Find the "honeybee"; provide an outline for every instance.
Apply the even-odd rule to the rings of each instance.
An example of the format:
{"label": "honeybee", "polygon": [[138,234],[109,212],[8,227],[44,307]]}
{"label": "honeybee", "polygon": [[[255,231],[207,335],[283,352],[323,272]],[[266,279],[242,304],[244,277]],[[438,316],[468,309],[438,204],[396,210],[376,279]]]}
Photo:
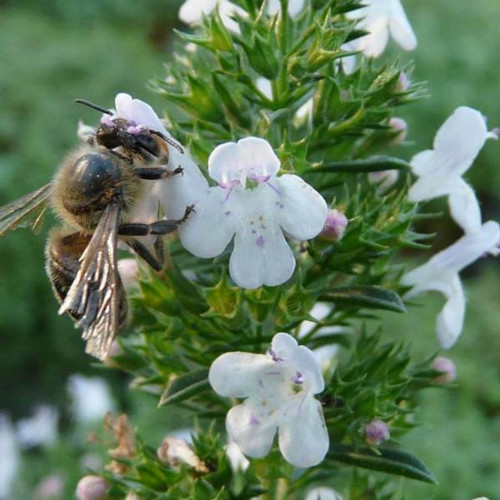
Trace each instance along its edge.
{"label": "honeybee", "polygon": [[46,247],[46,269],[55,295],[60,303],[59,314],[67,312],[82,330],[82,336],[86,343],[86,352],[101,359],[105,357],[117,333],[127,322],[128,310],[126,294],[117,269],[117,244],[120,239],[156,270],[162,270],[164,263],[162,236],[173,231],[188,218],[193,206],[187,206],[183,218],[176,220],[161,219],[150,223],[132,221],[130,217],[136,205],[147,194],[149,182],[182,174],[182,168],[167,169],[170,146],[183,151],[181,146],[158,131],[141,128],[122,118],[114,118],[111,111],[79,98],[79,102],[112,117],[100,123],[95,133],[88,134],[82,144],[63,160],[52,182],[17,200],[0,208],[0,236],[19,227],[30,227],[37,230],[49,205],[63,222],[62,227],[51,231]]}

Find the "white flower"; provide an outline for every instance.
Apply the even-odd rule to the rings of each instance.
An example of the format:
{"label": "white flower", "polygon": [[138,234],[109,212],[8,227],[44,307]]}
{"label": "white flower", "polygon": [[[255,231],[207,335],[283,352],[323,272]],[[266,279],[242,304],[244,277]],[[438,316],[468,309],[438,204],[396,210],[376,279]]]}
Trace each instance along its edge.
{"label": "white flower", "polygon": [[115,410],[115,405],[111,395],[111,392],[107,383],[103,378],[97,377],[88,377],[78,374],[74,374],[69,378],[68,385],[68,389],[71,399],[71,409],[75,419],[83,424],[95,422],[103,419],[106,414]]}
{"label": "white flower", "polygon": [[310,467],[318,464],[324,459],[329,447],[329,439],[323,416],[321,404],[313,396],[323,391],[324,383],[320,367],[309,348],[298,345],[295,339],[286,333],[279,333],[274,336],[269,352],[264,355],[241,352],[226,353],[215,360],[209,371],[209,381],[215,391],[222,396],[236,398],[246,398],[244,402],[232,408],[228,413],[226,419],[226,426],[229,436],[240,448],[243,453],[251,457],[264,457],[269,451],[277,431],[279,435],[279,448],[285,459],[290,463],[298,467]]}
{"label": "white flower", "polygon": [[327,206],[322,196],[296,175],[276,176],[280,166],[280,162],[268,142],[259,138],[249,137],[234,143],[221,144],[211,153],[208,163],[210,175],[219,185],[206,190],[205,195],[195,206],[196,212],[179,228],[179,234],[184,247],[198,257],[211,258],[221,254],[234,237],[234,245],[229,264],[230,275],[237,285],[251,289],[264,285],[275,286],[287,281],[295,269],[295,257],[284,236],[284,232],[297,240],[307,240],[316,236],[322,229],[326,218]]}
{"label": "white flower", "polygon": [[449,196],[448,200],[452,216],[465,232],[471,232],[478,231],[481,226],[481,216],[478,202],[473,191],[467,183],[462,179],[462,175],[469,169],[487,139],[497,137],[494,133],[488,132],[485,119],[480,112],[468,107],[459,107],[445,122],[437,132],[434,142],[434,149],[420,152],[411,159],[412,172],[419,177],[409,190],[409,200],[416,202],[433,199],[442,196]]}
{"label": "white flower", "polygon": [[22,419],[16,424],[17,436],[20,443],[25,447],[46,446],[51,446],[56,443],[58,434],[58,429],[59,413],[56,408],[48,405],[40,405],[35,410],[34,415],[30,418]]}
{"label": "white flower", "polygon": [[0,413],[0,499],[7,499],[12,498],[12,491],[20,465],[20,451],[18,445],[14,428],[8,416],[5,414]]}
{"label": "white flower", "polygon": [[250,463],[247,459],[242,452],[240,447],[233,441],[232,441],[227,444],[226,449],[226,455],[233,473],[237,473],[239,471],[245,472],[249,468]]}
{"label": "white flower", "polygon": [[465,311],[465,298],[459,276],[460,271],[487,253],[497,254],[500,241],[500,227],[498,223],[493,221],[488,221],[473,232],[467,233],[451,246],[433,256],[428,262],[415,269],[403,277],[402,284],[413,287],[406,297],[411,297],[423,291],[438,291],[444,294],[447,299],[446,304],[437,319],[437,332],[438,338],[443,348],[450,348],[456,341],[462,330]]}
{"label": "white flower", "polygon": [[405,50],[414,50],[418,42],[401,4],[400,0],[363,0],[366,7],[347,13],[348,17],[352,19],[361,19],[357,27],[369,32],[369,34],[351,42],[349,42],[348,49],[362,51],[366,57],[379,57],[385,49],[390,34],[395,41]]}
{"label": "white flower", "polygon": [[334,490],[330,488],[324,487],[318,487],[308,492],[304,500],[343,500],[343,497]]}
{"label": "white flower", "polygon": [[247,13],[243,9],[227,0],[186,0],[179,10],[179,17],[183,22],[192,26],[200,24],[204,16],[208,16],[217,7],[222,21],[226,28],[236,33],[240,32],[238,23],[232,18],[235,16],[246,17]]}
{"label": "white flower", "polygon": [[[288,5],[288,13],[291,18],[295,17],[299,15],[302,11],[304,7],[304,0],[289,0]],[[281,5],[280,0],[267,0],[267,11],[268,15],[273,16],[281,11]]]}

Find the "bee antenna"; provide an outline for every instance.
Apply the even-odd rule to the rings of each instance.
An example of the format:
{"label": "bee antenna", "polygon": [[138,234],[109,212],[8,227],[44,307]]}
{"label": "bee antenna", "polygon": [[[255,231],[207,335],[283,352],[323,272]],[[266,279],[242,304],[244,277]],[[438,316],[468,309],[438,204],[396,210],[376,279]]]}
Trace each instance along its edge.
{"label": "bee antenna", "polygon": [[113,115],[112,111],[93,103],[87,100],[78,98],[74,102],[82,104],[89,107],[93,109],[109,115]]}
{"label": "bee antenna", "polygon": [[184,154],[184,151],[182,147],[177,143],[168,137],[164,134],[158,131],[152,131],[150,132],[160,137],[166,142],[177,149],[181,154]]}

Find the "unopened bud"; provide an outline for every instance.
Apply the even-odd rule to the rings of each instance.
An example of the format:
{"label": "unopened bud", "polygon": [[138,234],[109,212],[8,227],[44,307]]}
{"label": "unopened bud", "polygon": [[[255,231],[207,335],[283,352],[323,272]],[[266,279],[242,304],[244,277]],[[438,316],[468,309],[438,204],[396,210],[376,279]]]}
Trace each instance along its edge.
{"label": "unopened bud", "polygon": [[109,487],[107,482],[102,478],[98,476],[92,475],[88,475],[81,478],[77,485],[76,492],[78,500],[106,500]]}
{"label": "unopened bud", "polygon": [[385,170],[381,171],[370,172],[368,175],[368,179],[370,183],[378,185],[378,190],[379,194],[383,193],[396,183],[399,178],[399,170]]}
{"label": "unopened bud", "polygon": [[141,500],[141,498],[134,492],[128,492],[126,498],[125,496],[125,500]]}
{"label": "unopened bud", "polygon": [[330,488],[324,487],[319,487],[309,491],[304,500],[343,500],[341,495],[334,490]]}
{"label": "unopened bud", "polygon": [[444,385],[453,382],[456,378],[456,368],[454,363],[451,359],[444,357],[436,357],[433,361],[432,368],[437,371],[442,373],[442,374],[434,378],[433,382]]}
{"label": "unopened bud", "polygon": [[246,471],[250,464],[249,460],[245,457],[240,448],[235,442],[230,442],[226,447],[226,455],[228,459],[231,468],[236,474],[239,470]]}
{"label": "unopened bud", "polygon": [[377,418],[366,424],[364,431],[365,437],[366,442],[371,445],[377,445],[384,441],[390,439],[390,433],[387,424]]}
{"label": "unopened bud", "polygon": [[404,72],[401,72],[398,79],[396,83],[396,90],[400,92],[406,92],[409,88],[411,84],[411,82],[406,72],[402,71]]}
{"label": "unopened bud", "polygon": [[391,140],[391,145],[398,145],[402,143],[406,139],[408,128],[407,122],[403,119],[398,117],[392,117],[389,121],[389,125],[391,128],[391,132],[394,133],[394,137],[392,141]]}
{"label": "unopened bud", "polygon": [[62,477],[58,475],[52,475],[42,479],[42,480],[37,487],[34,496],[35,500],[54,500],[62,498],[64,487],[64,485]]}
{"label": "unopened bud", "polygon": [[326,220],[323,228],[320,234],[320,237],[332,241],[337,241],[341,240],[344,235],[346,228],[348,224],[348,219],[343,213],[336,209],[330,209],[327,214]]}

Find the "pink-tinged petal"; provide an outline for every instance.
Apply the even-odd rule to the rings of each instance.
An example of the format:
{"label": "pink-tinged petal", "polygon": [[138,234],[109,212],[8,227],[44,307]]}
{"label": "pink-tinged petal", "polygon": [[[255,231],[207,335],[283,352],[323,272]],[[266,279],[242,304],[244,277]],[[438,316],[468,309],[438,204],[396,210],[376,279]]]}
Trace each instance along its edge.
{"label": "pink-tinged petal", "polygon": [[311,394],[316,394],[322,392],[324,389],[324,379],[321,371],[321,367],[316,358],[311,350],[304,346],[298,346],[292,353],[290,360],[291,363],[297,371],[303,374],[307,382],[311,384],[310,388]]}
{"label": "pink-tinged petal", "polygon": [[445,349],[451,348],[458,338],[462,331],[465,313],[466,302],[461,282],[458,275],[454,275],[452,279],[446,285],[439,290],[448,298],[446,304],[437,318],[436,327],[438,339],[442,347]]}
{"label": "pink-tinged petal", "polygon": [[246,397],[259,391],[259,382],[263,381],[267,370],[274,368],[274,363],[268,356],[261,354],[254,354],[242,352],[231,352],[219,356],[212,364],[209,371],[209,381],[215,392],[222,396],[229,397]]}
{"label": "pink-tinged petal", "polygon": [[144,125],[153,130],[168,134],[165,128],[158,117],[156,113],[150,105],[138,99],[133,99],[129,94],[123,93],[119,93],[115,99],[116,115],[121,118],[134,122],[139,125]]}
{"label": "pink-tinged petal", "polygon": [[320,402],[311,397],[305,396],[302,401],[294,401],[286,410],[281,412],[279,427],[279,448],[285,459],[290,463],[298,467],[309,467],[317,465],[324,459],[329,448],[329,437],[324,420],[322,408]]}
{"label": "pink-tinged petal", "polygon": [[198,167],[186,151],[182,153],[173,147],[169,147],[169,160],[167,168],[172,172],[179,167],[183,169],[182,173],[174,175],[168,178],[155,183],[155,188],[156,194],[160,200],[160,204],[166,216],[171,219],[179,219],[183,217],[187,206],[192,205],[196,206],[199,200],[205,196],[208,189],[208,183]]}
{"label": "pink-tinged petal", "polygon": [[473,233],[481,230],[481,212],[477,198],[472,188],[464,181],[461,178],[456,190],[450,193],[448,200],[451,215],[457,224],[462,228],[465,233]]}
{"label": "pink-tinged petal", "polygon": [[269,143],[264,139],[256,137],[245,137],[237,142],[239,153],[240,163],[247,172],[250,178],[252,172],[260,176],[274,176],[279,171],[280,165],[280,161]]}
{"label": "pink-tinged petal", "polygon": [[298,344],[295,338],[288,334],[283,332],[278,332],[280,333],[275,334],[272,340],[271,347],[271,353],[276,361],[287,361],[291,359],[293,352],[298,348]]}
{"label": "pink-tinged petal", "polygon": [[405,12],[399,0],[393,0],[391,8],[389,26],[391,34],[395,41],[405,50],[410,51],[415,49],[417,45],[417,40],[414,32],[409,22]]}
{"label": "pink-tinged petal", "polygon": [[238,286],[249,289],[257,288],[263,285],[274,286],[282,284],[291,277],[295,268],[295,257],[279,228],[271,227],[254,234],[250,231],[242,232],[237,232],[234,241],[234,248],[230,258],[229,267],[231,277]]}
{"label": "pink-tinged petal", "polygon": [[239,149],[237,144],[233,142],[229,142],[218,145],[211,153],[208,160],[208,168],[210,177],[217,181],[220,185],[224,186],[237,177],[239,177],[239,172],[242,168],[239,155]]}
{"label": "pink-tinged petal", "polygon": [[198,257],[205,258],[212,258],[222,253],[233,237],[236,227],[234,215],[224,201],[225,193],[219,188],[209,188],[205,190],[205,196],[194,202],[195,212],[191,213],[188,220],[179,228],[179,236],[184,247],[190,252]]}
{"label": "pink-tinged petal", "polygon": [[245,402],[232,408],[228,413],[226,419],[226,425],[227,431],[230,437],[240,448],[245,455],[256,458],[264,457],[270,450],[277,427],[276,421],[278,414],[276,410],[272,408],[267,408],[247,399]]}
{"label": "pink-tinged petal", "polygon": [[276,182],[281,193],[280,200],[275,205],[278,212],[279,222],[282,228],[294,238],[301,240],[311,239],[320,233],[325,223],[328,211],[327,204],[321,195],[308,184],[304,182],[301,178],[295,175],[286,174],[276,179]]}

